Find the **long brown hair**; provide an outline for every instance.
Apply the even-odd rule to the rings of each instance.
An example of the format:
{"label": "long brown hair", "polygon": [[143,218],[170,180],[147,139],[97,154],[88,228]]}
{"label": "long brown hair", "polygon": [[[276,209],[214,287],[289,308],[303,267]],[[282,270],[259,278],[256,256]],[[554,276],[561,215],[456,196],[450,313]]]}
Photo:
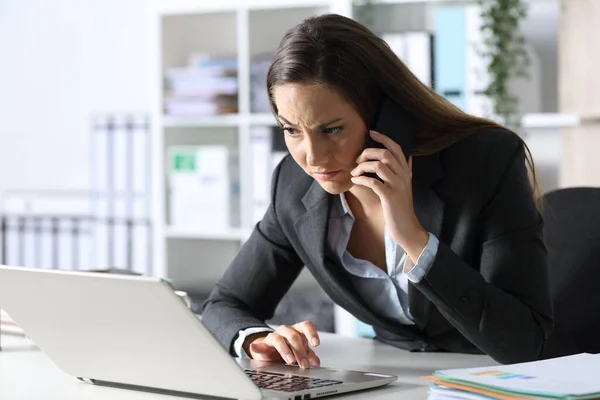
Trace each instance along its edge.
{"label": "long brown hair", "polygon": [[[336,91],[353,104],[367,125],[372,121],[376,100],[385,94],[409,111],[418,120],[420,128],[416,135],[412,155],[417,156],[438,153],[471,134],[486,128],[503,128],[499,124],[487,119],[466,114],[419,80],[396,55],[385,41],[357,22],[349,18],[334,14],[326,14],[306,19],[285,34],[275,54],[267,76],[267,88],[273,113],[278,114],[271,90],[277,85],[307,82],[324,85]],[[531,188],[537,205],[539,189],[532,156],[524,141]]]}

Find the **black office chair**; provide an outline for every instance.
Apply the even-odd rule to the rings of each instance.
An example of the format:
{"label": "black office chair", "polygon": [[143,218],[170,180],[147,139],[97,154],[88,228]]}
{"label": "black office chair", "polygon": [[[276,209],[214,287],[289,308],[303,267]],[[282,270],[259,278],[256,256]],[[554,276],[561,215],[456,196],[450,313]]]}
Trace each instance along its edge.
{"label": "black office chair", "polygon": [[545,220],[544,232],[548,255],[551,294],[554,302],[555,324],[554,332],[546,347],[544,358],[554,357],[583,352],[600,353],[600,188],[590,188],[580,187],[556,190],[545,195],[543,213]]}

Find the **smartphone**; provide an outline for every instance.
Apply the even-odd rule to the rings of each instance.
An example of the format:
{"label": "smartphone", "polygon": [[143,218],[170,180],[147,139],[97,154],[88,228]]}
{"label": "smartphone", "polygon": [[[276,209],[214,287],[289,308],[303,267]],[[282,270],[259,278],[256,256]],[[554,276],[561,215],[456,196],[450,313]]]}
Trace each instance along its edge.
{"label": "smartphone", "polygon": [[[400,145],[407,161],[411,153],[418,126],[416,118],[406,110],[387,96],[384,96],[377,107],[370,129],[374,130],[387,136]],[[385,148],[384,145],[373,140],[367,132],[367,140],[365,148]],[[376,178],[382,181],[375,173],[366,173],[362,175]]]}

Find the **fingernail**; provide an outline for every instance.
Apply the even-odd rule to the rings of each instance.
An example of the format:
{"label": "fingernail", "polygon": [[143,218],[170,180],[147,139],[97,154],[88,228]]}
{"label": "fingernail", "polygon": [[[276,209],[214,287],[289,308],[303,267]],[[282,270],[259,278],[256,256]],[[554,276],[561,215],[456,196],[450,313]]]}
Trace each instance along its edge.
{"label": "fingernail", "polygon": [[311,367],[317,367],[319,366],[319,362],[317,358],[315,357],[310,357],[310,363]]}
{"label": "fingernail", "polygon": [[287,356],[285,357],[288,363],[288,364],[292,364],[294,362],[294,358],[291,354],[287,354],[289,355],[285,355]]}
{"label": "fingernail", "polygon": [[311,341],[312,345],[315,347],[317,347],[319,344],[318,340],[315,338],[314,337]]}
{"label": "fingernail", "polygon": [[305,369],[311,368],[310,367],[310,365],[307,359],[303,359],[301,362],[301,367]]}
{"label": "fingernail", "polygon": [[373,130],[369,131],[373,134],[377,135],[381,134],[378,132]]}

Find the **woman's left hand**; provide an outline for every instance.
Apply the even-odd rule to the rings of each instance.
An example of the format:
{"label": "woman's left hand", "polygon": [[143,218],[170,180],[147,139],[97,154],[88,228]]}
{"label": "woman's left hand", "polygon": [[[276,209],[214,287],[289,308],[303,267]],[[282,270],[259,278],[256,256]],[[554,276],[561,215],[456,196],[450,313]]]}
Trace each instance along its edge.
{"label": "woman's left hand", "polygon": [[[427,244],[429,235],[419,222],[414,211],[412,188],[412,156],[408,162],[400,146],[390,138],[374,131],[370,131],[371,138],[384,145],[386,149],[366,148],[355,161],[359,165],[351,172],[353,176],[351,180],[355,184],[371,188],[380,198],[387,229],[392,239],[401,246],[415,264]],[[366,172],[375,173],[384,181],[382,182],[375,178],[360,175]]]}

